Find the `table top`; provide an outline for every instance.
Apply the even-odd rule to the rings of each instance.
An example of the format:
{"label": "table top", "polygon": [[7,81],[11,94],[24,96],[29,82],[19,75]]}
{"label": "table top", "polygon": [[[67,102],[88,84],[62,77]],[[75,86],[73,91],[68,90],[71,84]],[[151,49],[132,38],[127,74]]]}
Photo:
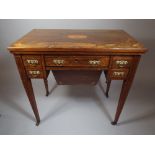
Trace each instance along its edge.
{"label": "table top", "polygon": [[126,53],[124,52],[133,53],[137,53],[141,54],[147,51],[147,50],[142,44],[137,41],[127,33],[125,31],[121,30],[87,30],[55,29],[33,29],[33,30],[17,41],[8,47],[8,48],[11,52],[15,51],[17,52],[28,51],[26,52],[35,51],[52,51],[74,51],[76,52],[81,51],[85,51],[85,52],[89,51],[96,52],[94,51],[101,52],[109,52],[107,51]]}

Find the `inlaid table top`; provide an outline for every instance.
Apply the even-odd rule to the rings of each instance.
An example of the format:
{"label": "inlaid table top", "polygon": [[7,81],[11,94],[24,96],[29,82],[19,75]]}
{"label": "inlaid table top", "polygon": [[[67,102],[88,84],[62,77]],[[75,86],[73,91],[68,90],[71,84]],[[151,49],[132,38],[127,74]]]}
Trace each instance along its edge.
{"label": "inlaid table top", "polygon": [[106,51],[115,52],[123,52],[121,53],[129,52],[133,53],[134,52],[143,54],[147,49],[140,43],[123,30],[76,30],[64,29],[66,30],[60,29],[34,29],[23,37],[8,47],[9,50],[18,52],[19,51],[52,51],[75,51],[77,52],[81,50],[89,51],[108,52]]}

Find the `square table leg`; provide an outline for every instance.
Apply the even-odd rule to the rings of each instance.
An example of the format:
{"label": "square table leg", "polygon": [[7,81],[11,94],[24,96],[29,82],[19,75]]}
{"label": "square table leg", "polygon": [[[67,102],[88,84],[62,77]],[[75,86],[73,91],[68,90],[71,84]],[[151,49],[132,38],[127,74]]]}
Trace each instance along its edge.
{"label": "square table leg", "polygon": [[123,82],[123,83],[120,96],[119,99],[119,100],[116,112],[114,121],[110,124],[115,125],[116,125],[120,116],[121,113],[127,97],[130,90],[131,86],[133,82],[136,71],[140,58],[140,56],[135,56],[133,60],[133,63],[130,69],[129,73],[127,77]]}
{"label": "square table leg", "polygon": [[46,96],[50,95],[49,94],[48,83],[48,82],[47,78],[44,78],[44,83],[46,91]]}
{"label": "square table leg", "polygon": [[23,64],[22,59],[20,55],[15,55],[15,58],[19,73],[23,84],[27,95],[31,105],[33,111],[36,118],[36,125],[39,125],[40,121],[39,113],[38,110],[34,94],[32,85],[31,80],[27,75]]}

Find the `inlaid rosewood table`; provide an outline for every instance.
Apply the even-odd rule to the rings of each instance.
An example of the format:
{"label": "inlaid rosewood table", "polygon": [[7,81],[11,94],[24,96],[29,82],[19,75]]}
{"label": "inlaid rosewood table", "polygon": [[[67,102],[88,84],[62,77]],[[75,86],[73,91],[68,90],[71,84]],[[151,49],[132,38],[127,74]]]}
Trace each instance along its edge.
{"label": "inlaid rosewood table", "polygon": [[106,95],[108,98],[109,87],[110,89],[111,80],[122,80],[123,82],[120,96],[114,120],[112,123],[113,125],[117,124],[120,115],[127,97],[136,72],[137,67],[140,60],[141,55],[145,53],[147,50],[142,44],[137,41],[123,30],[69,30],[47,29],[34,29],[23,37],[8,47],[9,51],[14,54],[16,62],[20,75],[22,81],[34,113],[36,118],[36,124],[39,125],[40,119],[35,98],[31,81],[31,79],[43,79],[45,84],[46,92],[47,97],[49,95],[47,78],[51,69],[58,85],[90,84],[95,85],[98,81],[103,70],[106,78],[107,87],[106,90]]}

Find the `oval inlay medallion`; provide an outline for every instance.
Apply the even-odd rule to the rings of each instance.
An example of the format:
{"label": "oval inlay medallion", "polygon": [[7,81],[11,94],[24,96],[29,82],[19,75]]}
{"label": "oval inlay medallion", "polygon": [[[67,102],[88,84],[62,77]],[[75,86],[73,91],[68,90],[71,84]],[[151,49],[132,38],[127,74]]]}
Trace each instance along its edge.
{"label": "oval inlay medallion", "polygon": [[73,39],[83,39],[87,38],[87,35],[77,34],[71,34],[67,36],[68,38]]}

